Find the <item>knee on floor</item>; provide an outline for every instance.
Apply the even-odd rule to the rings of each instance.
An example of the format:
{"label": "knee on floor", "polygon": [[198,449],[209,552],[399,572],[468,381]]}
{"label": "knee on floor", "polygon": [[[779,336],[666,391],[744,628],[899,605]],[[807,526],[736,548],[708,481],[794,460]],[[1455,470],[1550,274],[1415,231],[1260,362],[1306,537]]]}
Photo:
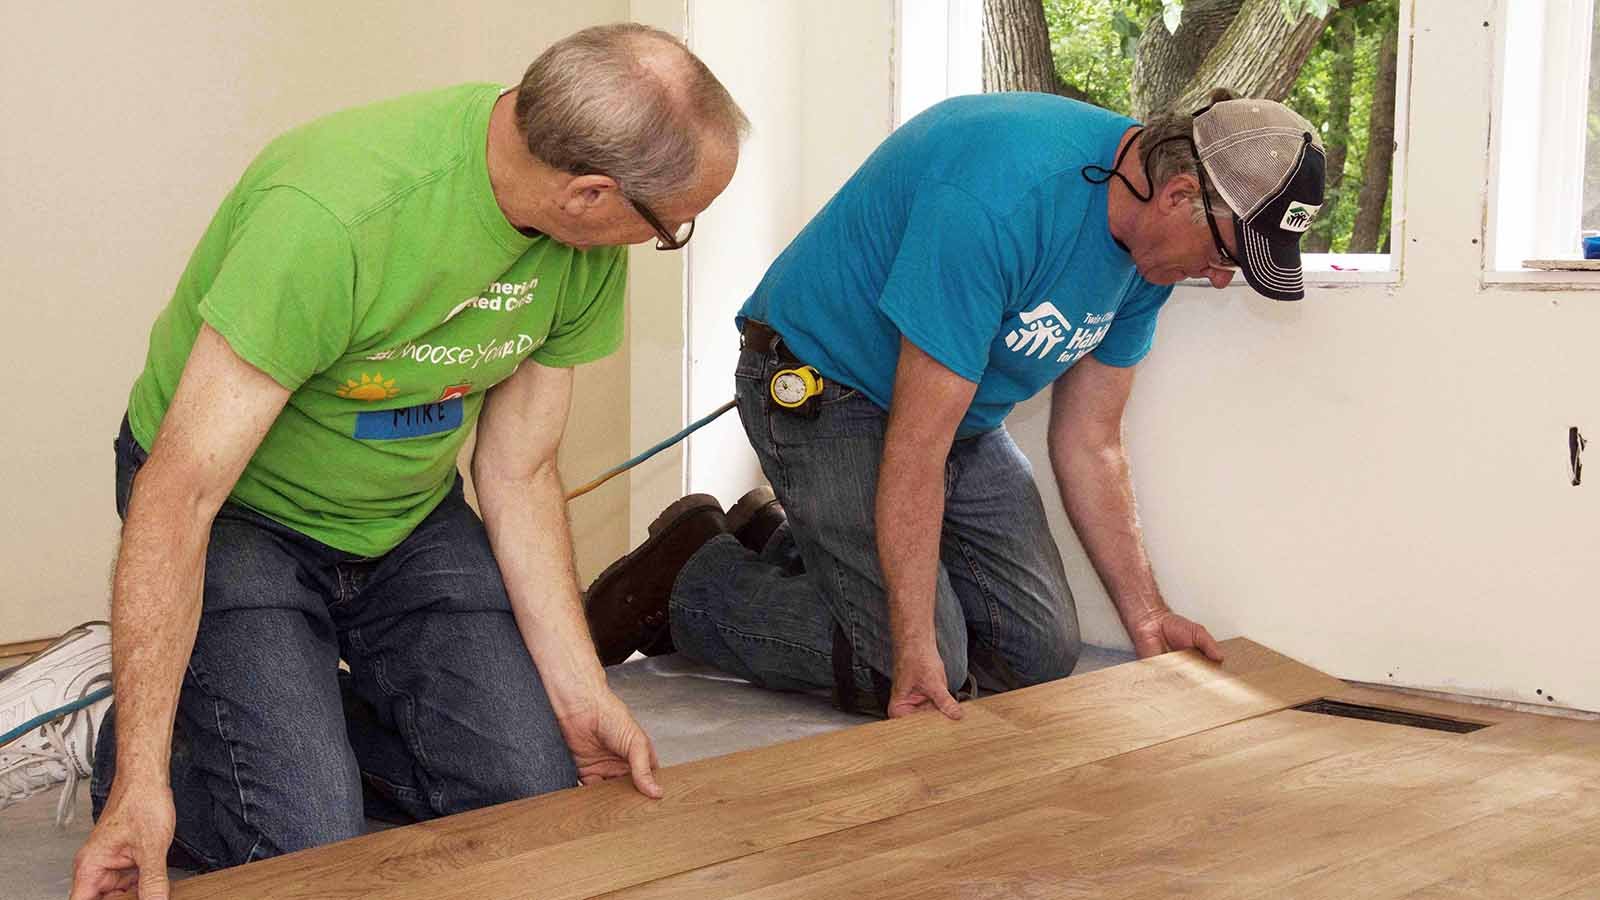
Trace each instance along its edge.
{"label": "knee on floor", "polygon": [[475,758],[471,769],[454,784],[443,786],[444,813],[450,814],[489,805],[536,796],[578,785],[578,775],[570,754],[563,744],[557,746],[539,745]]}
{"label": "knee on floor", "polygon": [[213,810],[210,815],[196,815],[197,810],[179,810],[177,836],[185,846],[210,857],[206,865],[246,863],[345,840],[365,833],[365,822],[359,783],[353,778],[330,778],[271,792],[270,796],[260,788],[245,792],[246,807],[242,810]]}
{"label": "knee on floor", "polygon": [[1027,653],[1013,659],[1011,669],[1017,682],[1016,687],[1024,687],[1064,678],[1071,674],[1083,649],[1081,640],[1075,629],[1070,631],[1060,630],[1040,637]]}

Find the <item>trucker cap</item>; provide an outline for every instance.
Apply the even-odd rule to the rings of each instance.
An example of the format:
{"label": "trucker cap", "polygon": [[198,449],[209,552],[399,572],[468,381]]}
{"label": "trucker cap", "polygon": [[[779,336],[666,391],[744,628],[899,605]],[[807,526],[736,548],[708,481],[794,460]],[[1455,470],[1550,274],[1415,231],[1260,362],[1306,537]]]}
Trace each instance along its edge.
{"label": "trucker cap", "polygon": [[1300,242],[1324,202],[1325,154],[1316,130],[1308,121],[1278,102],[1247,98],[1216,102],[1194,114],[1193,140],[1205,174],[1234,213],[1238,252],[1233,255],[1249,285],[1262,295],[1279,300],[1300,300],[1304,295]]}

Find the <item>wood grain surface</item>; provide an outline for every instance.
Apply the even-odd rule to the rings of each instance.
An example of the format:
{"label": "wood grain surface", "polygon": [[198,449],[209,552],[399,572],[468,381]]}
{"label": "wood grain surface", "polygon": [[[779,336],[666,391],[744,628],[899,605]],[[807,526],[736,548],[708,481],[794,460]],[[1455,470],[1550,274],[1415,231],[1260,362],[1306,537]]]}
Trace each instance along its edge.
{"label": "wood grain surface", "polygon": [[[1229,661],[1218,667],[1192,654],[1171,654],[969,703],[963,722],[925,714],[663,769],[664,800],[650,801],[620,782],[574,789],[351,840],[177,883],[174,898],[341,898],[792,897],[950,898],[1051,897],[1600,897],[1600,723],[1541,717],[1350,687],[1245,639],[1225,643]],[[1325,697],[1490,724],[1477,732],[1458,734],[1294,711],[1296,704]]]}

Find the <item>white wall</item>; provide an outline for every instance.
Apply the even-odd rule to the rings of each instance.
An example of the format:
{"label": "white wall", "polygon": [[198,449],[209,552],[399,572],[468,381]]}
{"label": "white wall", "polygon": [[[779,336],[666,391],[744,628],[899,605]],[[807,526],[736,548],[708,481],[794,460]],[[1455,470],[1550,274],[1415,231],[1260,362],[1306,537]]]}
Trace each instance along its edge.
{"label": "white wall", "polygon": [[[700,220],[690,251],[688,329],[690,419],[696,418],[731,399],[739,343],[732,318],[777,255],[888,133],[892,119],[891,62],[893,7],[892,1],[792,0],[754,4],[733,0],[690,0],[690,44],[725,83],[752,121],[752,134],[741,155],[738,173],[727,191]],[[688,489],[714,494],[727,506],[763,479],[734,411],[689,439]]]}
{"label": "white wall", "polygon": [[[1180,288],[1162,317],[1155,351],[1142,367],[1127,423],[1147,541],[1170,602],[1223,635],[1243,634],[1344,678],[1575,707],[1600,710],[1600,680],[1590,637],[1600,633],[1600,486],[1569,486],[1567,428],[1600,435],[1600,280],[1582,290],[1481,284],[1492,78],[1494,4],[1489,0],[1419,0],[1416,6],[1406,172],[1407,221],[1400,283],[1311,290],[1300,304],[1274,304],[1243,289]],[[1069,556],[1089,641],[1126,643],[1061,516],[1053,524]],[[1018,410],[1010,424],[1034,459],[1043,460],[1044,405],[1036,401]]]}
{"label": "white wall", "polygon": [[[0,470],[7,482],[5,526],[0,528],[0,644],[44,636],[107,612],[107,578],[116,533],[110,445],[133,379],[142,365],[150,322],[166,301],[195,242],[225,193],[260,147],[280,131],[326,112],[404,92],[470,80],[516,81],[531,58],[552,41],[583,26],[628,17],[627,0],[570,4],[497,0],[447,7],[429,2],[273,0],[207,5],[114,2],[45,4],[0,0],[0,110],[0,271],[4,274],[9,405],[0,438]],[[572,428],[562,458],[570,481],[584,480],[623,458],[626,449],[628,365],[625,354],[581,370]],[[627,484],[621,479],[572,506],[581,572],[590,575],[626,548]]]}

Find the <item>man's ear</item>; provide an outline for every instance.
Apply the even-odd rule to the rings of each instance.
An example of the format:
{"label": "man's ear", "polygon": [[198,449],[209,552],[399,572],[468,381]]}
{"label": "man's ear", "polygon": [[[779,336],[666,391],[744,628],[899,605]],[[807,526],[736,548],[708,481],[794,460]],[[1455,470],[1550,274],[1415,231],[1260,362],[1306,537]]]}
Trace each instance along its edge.
{"label": "man's ear", "polygon": [[560,189],[560,206],[570,215],[578,216],[593,212],[604,205],[621,199],[620,187],[611,177],[601,174],[590,174],[570,177]]}
{"label": "man's ear", "polygon": [[1169,179],[1162,187],[1156,197],[1160,210],[1164,213],[1180,211],[1186,216],[1192,204],[1199,195],[1200,186],[1197,177],[1188,173],[1180,173]]}

